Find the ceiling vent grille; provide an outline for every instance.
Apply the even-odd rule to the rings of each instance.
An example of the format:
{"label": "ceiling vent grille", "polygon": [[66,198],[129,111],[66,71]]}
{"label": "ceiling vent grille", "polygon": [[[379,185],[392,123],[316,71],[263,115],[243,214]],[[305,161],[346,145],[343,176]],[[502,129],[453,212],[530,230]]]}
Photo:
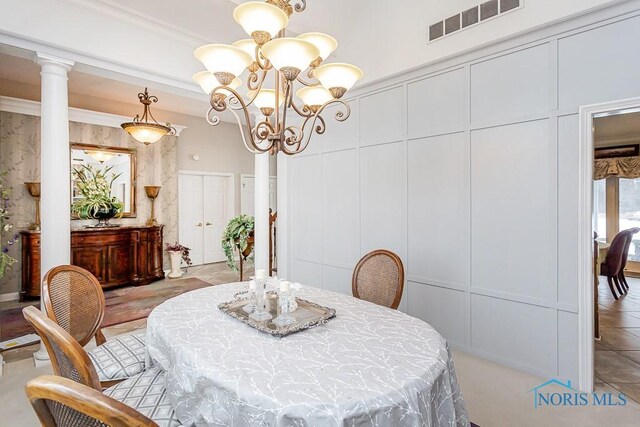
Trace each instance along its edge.
{"label": "ceiling vent grille", "polygon": [[479,7],[477,6],[475,7],[467,10],[461,13],[462,23],[462,28],[465,28],[471,25],[475,24],[479,22]]}
{"label": "ceiling vent grille", "polygon": [[460,18],[460,14],[458,14],[446,19],[444,22],[445,22],[445,34],[449,34],[458,30],[461,28]]}
{"label": "ceiling vent grille", "polygon": [[429,26],[429,42],[442,38],[448,35],[478,24],[499,16],[505,13],[513,11],[523,7],[524,0],[490,0],[484,2],[479,5],[452,16]]}
{"label": "ceiling vent grille", "polygon": [[499,12],[498,0],[491,0],[481,4],[480,7],[480,17],[481,21],[497,16]]}

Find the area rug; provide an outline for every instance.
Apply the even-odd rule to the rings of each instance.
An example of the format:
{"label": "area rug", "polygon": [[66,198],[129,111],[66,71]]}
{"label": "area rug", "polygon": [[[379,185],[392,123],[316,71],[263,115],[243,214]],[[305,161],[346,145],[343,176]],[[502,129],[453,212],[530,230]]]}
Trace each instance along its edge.
{"label": "area rug", "polygon": [[[146,286],[121,288],[105,291],[106,308],[102,328],[146,318],[153,309],[165,301],[183,293],[209,286],[214,284],[195,278],[187,278],[179,280],[160,282]],[[39,301],[28,304],[22,304],[18,307],[0,311],[0,341],[10,340],[28,334],[35,332],[24,318],[21,310],[28,305],[39,306]]]}

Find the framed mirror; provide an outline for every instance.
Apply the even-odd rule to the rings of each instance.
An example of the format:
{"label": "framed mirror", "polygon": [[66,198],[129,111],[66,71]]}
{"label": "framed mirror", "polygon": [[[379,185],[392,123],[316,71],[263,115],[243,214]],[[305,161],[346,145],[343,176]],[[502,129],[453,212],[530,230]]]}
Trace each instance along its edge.
{"label": "framed mirror", "polygon": [[[124,204],[122,217],[136,218],[136,149],[103,146],[75,143],[71,143],[71,170],[77,169],[83,166],[89,166],[96,170],[105,170],[109,168],[109,175],[113,174],[118,175],[111,185],[111,195]],[[82,197],[79,193],[77,185],[71,173],[71,203]],[[72,214],[72,219],[79,219],[76,215]]]}

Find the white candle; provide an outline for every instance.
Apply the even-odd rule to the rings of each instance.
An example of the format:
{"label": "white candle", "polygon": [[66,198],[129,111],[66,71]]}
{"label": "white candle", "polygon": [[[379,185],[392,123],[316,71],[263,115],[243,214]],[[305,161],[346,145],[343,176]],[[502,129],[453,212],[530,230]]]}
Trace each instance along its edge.
{"label": "white candle", "polygon": [[267,277],[267,273],[266,270],[262,270],[262,269],[256,271],[256,279],[261,280],[265,279]]}
{"label": "white candle", "polygon": [[250,280],[249,285],[249,289],[251,290],[255,290],[256,288],[256,282],[254,280]]}
{"label": "white candle", "polygon": [[290,290],[290,282],[284,280],[280,282],[280,291],[283,292],[289,292]]}

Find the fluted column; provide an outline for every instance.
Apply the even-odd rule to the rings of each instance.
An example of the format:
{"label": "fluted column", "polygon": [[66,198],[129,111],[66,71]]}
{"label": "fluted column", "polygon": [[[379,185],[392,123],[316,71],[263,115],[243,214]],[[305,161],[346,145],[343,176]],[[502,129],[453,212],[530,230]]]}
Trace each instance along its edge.
{"label": "fluted column", "polygon": [[[41,69],[41,203],[42,218],[41,223],[41,276],[54,266],[71,263],[70,224],[70,156],[69,133],[68,73],[74,64],[72,61],[37,53],[37,62]],[[43,345],[34,356],[36,365],[49,359]]]}

